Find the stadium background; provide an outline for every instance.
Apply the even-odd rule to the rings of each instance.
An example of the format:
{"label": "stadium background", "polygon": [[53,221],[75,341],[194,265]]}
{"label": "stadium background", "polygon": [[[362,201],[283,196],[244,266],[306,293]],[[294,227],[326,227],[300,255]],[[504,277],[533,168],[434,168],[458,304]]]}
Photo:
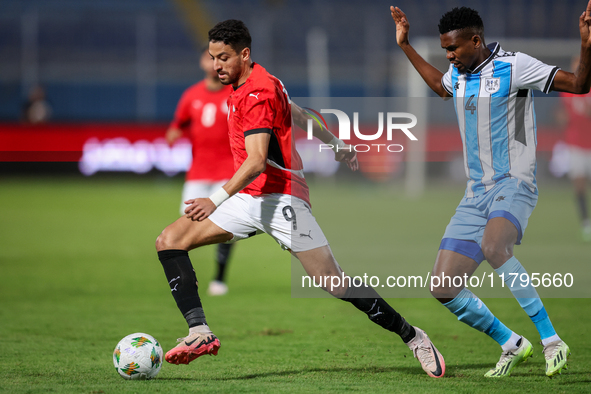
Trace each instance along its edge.
{"label": "stadium background", "polygon": [[[207,29],[221,19],[242,18],[250,27],[253,38],[253,58],[282,79],[292,97],[398,97],[432,95],[428,90],[416,91],[407,83],[410,73],[407,62],[395,42],[395,27],[388,13],[388,2],[381,1],[362,4],[358,1],[262,1],[128,0],[123,1],[5,0],[0,5],[0,119],[4,136],[1,161],[75,161],[79,158],[80,144],[63,149],[46,144],[44,151],[59,151],[45,156],[20,152],[36,149],[26,146],[18,125],[24,102],[32,87],[42,84],[52,108],[52,123],[70,123],[70,127],[61,127],[53,140],[73,140],[69,133],[99,123],[100,127],[81,136],[86,141],[95,132],[100,139],[113,138],[118,134],[104,123],[124,122],[126,128],[136,128],[139,123],[155,137],[170,119],[182,90],[202,77],[198,65],[198,51],[205,46]],[[584,1],[476,1],[469,4],[481,11],[485,23],[488,42],[497,39],[520,39],[509,50],[525,50],[544,61],[569,69],[571,50],[558,53],[543,48],[532,53],[530,42],[552,40],[560,47],[577,48],[578,29],[575,23],[566,22],[584,6]],[[447,66],[445,58],[437,49],[437,21],[440,15],[452,6],[463,5],[461,1],[402,1],[397,4],[407,12],[412,23],[411,38],[429,37],[432,43],[431,60],[443,71]],[[547,154],[560,135],[550,108],[557,107],[553,100],[538,100],[538,121],[541,127],[540,175],[545,176]],[[429,126],[450,126],[430,131],[431,139],[441,132],[439,140],[431,140],[431,145],[440,146],[447,140],[445,151],[458,153],[459,146],[453,113],[447,110],[443,118],[429,118]],[[326,72],[321,82],[311,76],[316,68],[312,58],[322,56],[310,51],[311,40],[318,35],[324,40]],[[388,180],[404,174],[396,163],[391,163],[385,174],[373,178]],[[449,167],[436,164],[425,168],[431,175],[440,177],[459,172],[442,170]],[[458,154],[427,156],[428,162],[453,161]],[[3,166],[12,171],[26,166]],[[40,134],[32,134],[29,139],[38,139]],[[13,141],[16,135],[20,135],[20,143]],[[71,123],[79,125],[73,131]]]}
{"label": "stadium background", "polygon": [[[170,298],[152,249],[158,232],[176,216],[183,178],[174,162],[183,151],[164,150],[151,164],[117,166],[139,140],[158,145],[183,89],[201,78],[197,60],[208,28],[221,19],[244,19],[253,37],[253,58],[283,80],[292,97],[364,98],[417,96],[408,83],[411,74],[405,57],[395,44],[395,28],[385,1],[107,0],[3,0],[0,4],[0,285],[0,366],[0,392],[43,392],[50,386],[61,392],[137,391],[137,386],[121,386],[109,362],[113,345],[128,332],[147,331],[170,347],[185,328]],[[425,294],[422,299],[394,300],[409,319],[426,328],[450,358],[449,380],[437,386],[423,380],[422,371],[397,348],[394,356],[378,351],[391,340],[345,306],[329,300],[290,299],[289,259],[267,236],[241,244],[229,273],[231,292],[225,300],[207,298],[208,312],[229,356],[200,362],[198,370],[163,368],[159,381],[140,390],[173,392],[192,388],[196,378],[206,391],[343,391],[352,389],[391,393],[391,374],[404,391],[494,391],[480,376],[499,356],[494,343],[462,326]],[[461,195],[465,181],[457,159],[461,154],[454,112],[449,105],[430,114],[426,135],[425,171],[427,193],[411,198],[403,192],[409,166],[405,155],[376,165],[370,155],[360,155],[364,171],[357,175],[340,168],[334,177],[322,172],[326,165],[316,165],[309,176],[315,213],[343,266],[362,262],[368,270],[372,261],[387,255],[395,270],[405,266],[425,273],[431,267],[442,232]],[[551,176],[548,165],[552,149],[563,133],[556,119],[557,96],[538,94],[536,99],[539,133],[539,182],[543,193],[520,252],[526,266],[552,273],[576,261],[585,290],[575,294],[581,299],[550,299],[546,304],[568,339],[579,349],[569,378],[552,381],[553,391],[583,391],[591,379],[589,346],[582,335],[589,325],[588,275],[589,247],[578,239],[578,222],[568,180]],[[452,6],[466,5],[481,10],[488,42],[498,38],[506,50],[520,50],[567,69],[578,45],[577,19],[587,3],[583,0],[421,1],[396,1],[411,19],[411,38],[437,44],[436,20]],[[25,125],[20,119],[23,102],[34,85],[44,85],[53,111],[49,124]],[[548,389],[539,353],[532,366],[516,373],[518,380],[494,386],[506,392]],[[309,36],[326,37],[328,74],[320,89],[309,78]],[[112,147],[110,162],[81,176],[82,148],[89,141]],[[517,307],[513,300],[490,300],[504,321],[518,326],[529,339],[537,336],[524,315],[502,306]],[[211,250],[191,252],[206,280],[211,272]],[[370,332],[362,351],[351,345],[350,337]],[[557,53],[539,48],[540,42],[570,49]],[[447,65],[442,52],[434,52],[433,61],[443,70]],[[251,318],[237,326],[236,319],[246,312]],[[268,314],[268,308],[291,311],[284,314]],[[39,340],[36,347],[22,346],[32,338]],[[352,226],[351,219],[359,216],[366,218]],[[278,347],[289,355],[282,360]],[[471,352],[475,343],[481,352]]]}
{"label": "stadium background", "polygon": [[[388,2],[381,1],[362,4],[358,1],[262,1],[128,0],[123,1],[7,0],[0,4],[0,127],[2,140],[0,156],[4,173],[32,169],[36,171],[77,170],[71,164],[79,160],[83,144],[94,136],[101,140],[117,138],[122,128],[114,131],[118,123],[129,131],[124,137],[132,143],[145,134],[153,142],[170,119],[182,91],[203,76],[197,66],[198,53],[206,43],[206,31],[218,21],[229,18],[243,19],[250,28],[253,38],[253,58],[282,79],[292,97],[398,97],[432,95],[430,91],[413,89],[408,83],[411,73],[405,58],[395,43],[395,27],[388,13]],[[578,31],[575,23],[566,22],[584,6],[584,1],[519,1],[478,1],[468,3],[481,11],[485,23],[487,39],[518,40],[509,50],[524,50],[546,62],[569,69],[571,48],[577,48]],[[453,113],[448,110],[428,120],[430,131],[425,138],[428,164],[420,171],[434,177],[448,177],[463,182],[463,177],[457,169],[460,145]],[[463,5],[462,1],[402,1],[397,4],[407,12],[412,23],[412,40],[428,37],[431,46],[430,59],[443,71],[448,64],[438,49],[436,20],[451,6]],[[52,108],[51,125],[46,133],[41,127],[28,128],[19,124],[23,105],[31,88],[42,84]],[[546,176],[549,152],[561,135],[554,118],[556,101],[538,100],[538,123],[540,127],[540,176]],[[381,166],[364,165],[366,177],[382,181],[404,176],[403,154]],[[531,43],[553,39],[555,48],[564,48],[560,54],[546,49],[542,43],[532,54]],[[327,53],[310,53],[311,40],[320,35]],[[324,56],[325,73],[314,79],[315,58]],[[32,161],[50,163],[41,167],[22,164]],[[307,172],[324,166],[311,164]],[[70,145],[54,144],[68,140]]]}
{"label": "stadium background", "polygon": [[[299,1],[277,0],[241,1],[147,0],[4,0],[0,6],[0,88],[0,117],[4,120],[17,120],[29,87],[38,82],[45,85],[54,107],[54,120],[114,121],[168,121],[180,93],[200,76],[197,64],[199,49],[205,45],[207,29],[221,19],[242,18],[250,28],[253,38],[253,57],[275,75],[280,76],[293,97],[306,97],[310,94],[307,83],[306,34],[316,27],[327,33],[330,68],[330,95],[344,97],[376,97],[406,95],[402,79],[394,86],[390,83],[392,70],[389,53],[399,53],[394,39],[395,27],[388,13],[389,2],[377,1],[362,4],[358,1]],[[483,15],[487,38],[523,38],[578,39],[577,25],[570,21],[586,3],[580,0],[551,1],[546,0],[480,1],[469,3]],[[437,37],[437,22],[442,13],[454,6],[466,3],[461,1],[414,1],[402,0],[396,3],[408,14],[412,24],[412,37]]]}

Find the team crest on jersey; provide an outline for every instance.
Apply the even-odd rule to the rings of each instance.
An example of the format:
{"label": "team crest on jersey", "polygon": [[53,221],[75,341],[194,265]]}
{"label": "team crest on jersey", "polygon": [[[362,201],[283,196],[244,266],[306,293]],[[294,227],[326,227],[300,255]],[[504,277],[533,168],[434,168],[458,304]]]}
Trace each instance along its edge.
{"label": "team crest on jersey", "polygon": [[485,88],[486,92],[491,94],[497,92],[500,88],[500,78],[486,78],[485,81]]}

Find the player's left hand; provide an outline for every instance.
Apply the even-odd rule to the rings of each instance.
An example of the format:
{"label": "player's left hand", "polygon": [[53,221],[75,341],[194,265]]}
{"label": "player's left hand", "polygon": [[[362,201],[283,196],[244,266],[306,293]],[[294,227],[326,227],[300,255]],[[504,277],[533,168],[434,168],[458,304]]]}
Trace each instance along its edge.
{"label": "player's left hand", "polygon": [[591,0],[590,0],[585,11],[582,14],[579,19],[579,25],[582,44],[588,47],[591,47]]}
{"label": "player's left hand", "polygon": [[207,218],[216,210],[216,206],[211,199],[207,198],[196,198],[187,200],[183,203],[188,204],[185,210],[186,217],[194,221],[201,221]]}
{"label": "player's left hand", "polygon": [[397,45],[401,46],[409,44],[409,33],[410,25],[407,17],[405,13],[401,9],[397,7],[391,6],[390,9],[392,17],[396,25],[396,35]]}
{"label": "player's left hand", "polygon": [[356,153],[352,146],[346,144],[343,149],[339,149],[339,151],[335,153],[335,160],[341,162],[345,162],[352,171],[357,171],[359,167],[359,163],[358,162]]}

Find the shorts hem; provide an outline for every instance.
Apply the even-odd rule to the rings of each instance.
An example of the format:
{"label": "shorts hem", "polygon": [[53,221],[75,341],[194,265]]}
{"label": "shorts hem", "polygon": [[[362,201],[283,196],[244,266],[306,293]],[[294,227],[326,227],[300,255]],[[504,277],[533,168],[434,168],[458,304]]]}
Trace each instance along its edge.
{"label": "shorts hem", "polygon": [[523,236],[521,225],[517,218],[514,215],[507,211],[502,210],[498,210],[490,213],[487,219],[487,221],[489,221],[494,218],[498,217],[502,217],[510,221],[516,228],[518,232],[518,237],[516,242],[516,246],[517,245],[521,244],[522,234]]}
{"label": "shorts hem", "polygon": [[479,265],[485,258],[483,253],[479,245],[475,241],[465,240],[450,238],[443,238],[440,245],[439,250],[449,250],[461,254],[474,260]]}
{"label": "shorts hem", "polygon": [[221,229],[231,234],[232,234],[232,238],[229,240],[222,243],[233,243],[239,240],[243,239],[244,238],[238,237],[232,232],[225,228],[216,221],[214,217],[213,219],[211,216],[207,218],[209,219],[209,220]]}
{"label": "shorts hem", "polygon": [[319,245],[314,245],[310,247],[306,247],[298,249],[299,250],[294,250],[293,245],[292,243],[292,248],[287,248],[290,250],[295,253],[309,251],[318,248],[326,246],[329,246],[329,242],[326,240],[324,240],[326,241]]}

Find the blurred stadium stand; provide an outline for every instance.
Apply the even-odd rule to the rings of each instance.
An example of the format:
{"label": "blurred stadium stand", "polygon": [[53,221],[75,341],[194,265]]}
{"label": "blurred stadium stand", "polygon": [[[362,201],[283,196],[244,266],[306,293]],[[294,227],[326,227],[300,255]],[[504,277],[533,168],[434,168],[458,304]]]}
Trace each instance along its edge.
{"label": "blurred stadium stand", "polygon": [[[53,106],[53,119],[59,121],[167,121],[171,117],[180,94],[189,85],[201,78],[198,63],[199,48],[206,44],[203,33],[220,20],[235,18],[244,20],[253,34],[253,58],[282,79],[293,97],[308,97],[306,46],[306,33],[314,27],[322,27],[328,35],[331,96],[393,96],[405,94],[403,81],[391,81],[392,53],[401,55],[395,44],[395,28],[388,11],[389,2],[366,2],[359,0],[308,0],[300,1],[278,0],[4,0],[0,2],[0,120],[18,121],[23,102],[31,86],[42,83]],[[399,0],[394,3],[406,11],[412,24],[412,36],[438,37],[437,24],[440,15],[454,6],[467,5],[479,10],[484,19],[487,37],[578,39],[577,18],[586,6],[586,0],[473,0],[469,1],[449,0]],[[209,26],[193,26],[195,19]]]}

